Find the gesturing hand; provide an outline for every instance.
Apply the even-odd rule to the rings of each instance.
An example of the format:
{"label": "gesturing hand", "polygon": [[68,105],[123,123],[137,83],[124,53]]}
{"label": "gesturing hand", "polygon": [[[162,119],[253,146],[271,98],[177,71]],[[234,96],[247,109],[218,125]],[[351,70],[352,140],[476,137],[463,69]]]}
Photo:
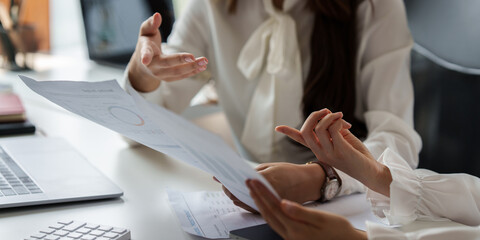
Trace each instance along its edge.
{"label": "gesturing hand", "polygon": [[190,77],[203,71],[206,69],[208,61],[205,57],[196,58],[192,54],[188,53],[165,54],[162,50],[161,45],[162,37],[159,30],[162,21],[160,13],[156,13],[141,24],[140,30],[136,48],[129,64],[129,78],[133,87],[137,90],[145,92],[151,91],[157,88],[161,81],[175,81]]}
{"label": "gesturing hand", "polygon": [[333,113],[326,109],[311,113],[305,122],[300,131],[287,126],[277,126],[276,131],[283,133],[298,142],[310,148],[318,159],[342,171],[363,183],[368,187],[373,190],[383,194],[389,197],[389,185],[391,181],[391,176],[387,167],[375,160],[363,143],[348,130],[352,126],[342,119],[343,115],[341,112]]}
{"label": "gesturing hand", "polygon": [[247,180],[247,185],[250,190],[250,194],[255,202],[260,212],[267,222],[282,238],[291,240],[312,239],[367,239],[366,234],[353,228],[351,224],[343,217],[329,213],[316,210],[309,209],[298,204],[287,200],[278,200],[259,180]]}

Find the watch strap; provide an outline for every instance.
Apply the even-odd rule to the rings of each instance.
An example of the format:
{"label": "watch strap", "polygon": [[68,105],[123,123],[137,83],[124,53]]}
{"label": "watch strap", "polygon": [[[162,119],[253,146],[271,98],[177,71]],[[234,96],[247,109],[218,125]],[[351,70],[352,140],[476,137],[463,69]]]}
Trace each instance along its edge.
{"label": "watch strap", "polygon": [[323,162],[316,160],[318,161],[313,161],[306,163],[309,164],[317,164],[324,170],[326,177],[326,179],[321,188],[321,201],[329,200],[330,199],[325,199],[325,193],[324,193],[326,186],[328,182],[333,180],[334,178],[339,184],[339,190],[340,190],[342,185],[342,181],[340,177],[334,168],[327,164]]}

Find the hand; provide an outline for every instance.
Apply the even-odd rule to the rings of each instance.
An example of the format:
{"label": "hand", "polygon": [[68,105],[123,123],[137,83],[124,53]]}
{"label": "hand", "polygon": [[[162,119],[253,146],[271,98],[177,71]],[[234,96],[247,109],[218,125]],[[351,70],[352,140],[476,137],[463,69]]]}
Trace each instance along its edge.
{"label": "hand", "polygon": [[159,29],[162,21],[160,13],[156,13],[142,23],[136,48],[130,60],[128,74],[132,85],[137,91],[148,92],[155,90],[160,85],[160,81],[175,81],[190,77],[203,71],[206,69],[208,61],[206,58],[202,57],[196,59],[192,54],[188,53],[166,54],[162,52],[161,45],[162,38]]}
{"label": "hand", "polygon": [[319,160],[324,162],[342,171],[358,180],[371,189],[389,197],[389,186],[392,180],[391,175],[387,167],[375,160],[363,143],[348,130],[352,126],[342,119],[343,115],[339,112],[335,113],[331,113],[327,108],[322,110],[312,113],[305,122],[300,131],[286,126],[279,126],[275,130],[285,134],[300,143],[310,148]]}
{"label": "hand", "polygon": [[295,240],[298,239],[367,239],[366,233],[354,229],[347,219],[337,215],[307,208],[293,202],[286,200],[278,200],[259,180],[247,180],[247,186],[249,187],[251,195],[260,212],[267,222],[282,238]]}
{"label": "hand", "polygon": [[[267,163],[259,165],[256,169],[272,186],[279,195],[283,198],[300,203],[304,203],[308,201],[313,201],[319,199],[321,187],[325,179],[325,174],[322,168],[317,164],[313,164],[307,165],[303,164],[281,163]],[[251,212],[256,212],[255,210],[239,200],[223,186],[222,187],[225,193],[233,202],[234,204]]]}

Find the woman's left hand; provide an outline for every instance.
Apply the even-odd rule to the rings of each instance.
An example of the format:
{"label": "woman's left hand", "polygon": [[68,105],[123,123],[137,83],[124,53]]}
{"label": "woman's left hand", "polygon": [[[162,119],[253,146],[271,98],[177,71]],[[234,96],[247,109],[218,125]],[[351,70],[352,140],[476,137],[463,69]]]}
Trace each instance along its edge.
{"label": "woman's left hand", "polygon": [[251,191],[250,194],[259,210],[262,215],[270,226],[280,235],[285,239],[367,239],[366,233],[354,229],[347,219],[340,216],[325,212],[306,208],[297,203],[286,200],[278,200],[259,180],[247,180],[247,185]]}
{"label": "woman's left hand", "polygon": [[280,126],[276,128],[277,131],[285,134],[300,143],[310,148],[317,158],[317,159],[330,165],[340,170],[358,180],[371,189],[384,195],[389,197],[389,186],[391,181],[391,176],[387,167],[375,160],[363,143],[348,130],[352,126],[342,119],[343,115],[341,112],[331,113],[327,108],[313,113],[307,118],[300,131],[287,126]]}

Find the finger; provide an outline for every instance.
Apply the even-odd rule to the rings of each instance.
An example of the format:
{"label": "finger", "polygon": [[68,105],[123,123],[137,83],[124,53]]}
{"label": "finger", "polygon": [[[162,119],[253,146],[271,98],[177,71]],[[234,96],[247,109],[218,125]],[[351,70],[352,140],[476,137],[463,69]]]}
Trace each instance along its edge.
{"label": "finger", "polygon": [[151,63],[154,57],[155,56],[159,56],[161,53],[161,51],[159,47],[155,44],[149,40],[146,40],[142,46],[141,51],[141,60],[144,65],[147,66]]}
{"label": "finger", "polygon": [[186,63],[188,64],[183,64],[170,67],[163,67],[159,65],[157,65],[153,68],[149,69],[153,72],[154,75],[164,78],[177,78],[180,76],[184,75],[189,74],[198,70],[198,72],[205,70],[204,68],[200,68],[194,63]]}
{"label": "finger", "polygon": [[151,36],[156,34],[160,30],[158,30],[162,22],[162,18],[160,14],[157,12],[142,23],[140,29],[140,35],[143,36]]}
{"label": "finger", "polygon": [[196,69],[190,72],[180,75],[178,75],[170,77],[163,77],[163,74],[159,74],[155,76],[162,78],[163,81],[170,82],[180,80],[191,77],[205,70],[207,68],[203,68],[199,69]]}
{"label": "finger", "polygon": [[219,183],[222,183],[214,176],[213,175],[213,180]]}
{"label": "finger", "polygon": [[342,119],[339,121],[337,121],[332,124],[328,129],[329,135],[331,136],[333,145],[333,149],[344,149],[349,145],[347,141],[344,138],[342,134],[342,130],[347,128],[349,127],[348,123],[347,123]]}
{"label": "finger", "polygon": [[318,154],[322,154],[322,150],[321,145],[314,131],[315,127],[318,123],[322,119],[332,113],[327,109],[322,109],[322,110],[311,113],[308,118],[307,118],[300,131],[304,139],[308,146],[315,154],[317,158],[321,158],[322,157]]}
{"label": "finger", "polygon": [[282,133],[286,135],[297,142],[307,147],[308,147],[300,131],[296,129],[289,127],[290,126],[280,125],[282,126],[277,126],[275,129],[275,131]]}
{"label": "finger", "polygon": [[313,131],[313,130],[319,121],[325,117],[327,115],[331,113],[331,111],[325,108],[319,111],[313,112],[308,116],[303,125],[300,131],[300,132],[307,131],[305,130]]}
{"label": "finger", "polygon": [[257,171],[262,171],[272,166],[272,164],[268,163],[263,163],[259,165],[255,168],[256,170]]}
{"label": "finger", "polygon": [[[156,63],[161,66],[164,67],[175,66],[184,64],[188,63],[194,65],[195,65],[194,62],[196,62],[195,58],[193,54],[187,53],[178,53],[176,54],[162,55]],[[205,59],[207,58],[201,58],[203,59],[201,60]]]}
{"label": "finger", "polygon": [[319,225],[321,226],[324,222],[328,220],[329,214],[318,210],[310,209],[299,204],[285,199],[281,200],[281,208],[285,215],[295,220],[303,222],[308,224]]}
{"label": "finger", "polygon": [[331,138],[330,133],[329,135],[328,129],[334,122],[340,119],[344,115],[340,112],[336,112],[338,113],[329,114],[322,119],[317,125],[315,128],[315,134],[321,145],[323,149],[323,150],[329,152],[333,150],[333,145],[330,140]]}
{"label": "finger", "polygon": [[247,180],[247,185],[250,189],[250,193],[257,207],[264,218],[271,227],[278,233],[283,236],[286,236],[287,231],[285,226],[283,222],[279,219],[277,215],[283,215],[280,208],[280,202],[268,189],[260,187],[263,186],[258,180]]}

